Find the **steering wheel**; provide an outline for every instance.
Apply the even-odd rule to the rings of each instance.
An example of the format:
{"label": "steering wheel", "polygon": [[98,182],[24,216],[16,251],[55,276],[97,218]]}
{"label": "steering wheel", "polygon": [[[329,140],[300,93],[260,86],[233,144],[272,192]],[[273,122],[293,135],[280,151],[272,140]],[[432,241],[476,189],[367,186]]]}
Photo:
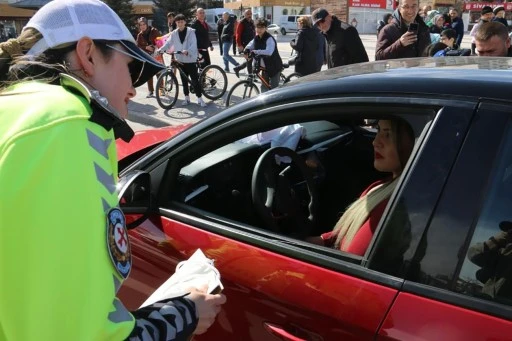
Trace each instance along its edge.
{"label": "steering wheel", "polygon": [[[266,151],[261,155],[256,163],[252,176],[252,200],[258,214],[262,219],[267,227],[274,232],[304,239],[308,235],[314,225],[316,208],[318,200],[316,186],[311,172],[307,166],[303,158],[299,156],[296,152],[288,148],[282,147],[275,147]],[[300,171],[301,175],[305,180],[310,199],[307,206],[308,216],[304,211],[299,198],[295,192],[286,174],[292,166],[297,166]],[[291,160],[290,166],[285,167],[278,165],[276,161],[276,156],[287,157]]]}

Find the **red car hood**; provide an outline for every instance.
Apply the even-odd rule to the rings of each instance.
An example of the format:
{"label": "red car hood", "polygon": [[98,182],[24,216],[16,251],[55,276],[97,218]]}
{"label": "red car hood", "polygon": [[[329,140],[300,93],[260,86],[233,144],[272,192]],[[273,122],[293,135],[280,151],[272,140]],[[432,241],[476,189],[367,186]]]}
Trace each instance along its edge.
{"label": "red car hood", "polygon": [[120,139],[116,140],[118,159],[118,161],[123,159],[130,155],[135,153],[148,147],[154,146],[165,141],[191,126],[193,124],[183,124],[185,125],[173,126],[137,131],[131,141],[128,144]]}

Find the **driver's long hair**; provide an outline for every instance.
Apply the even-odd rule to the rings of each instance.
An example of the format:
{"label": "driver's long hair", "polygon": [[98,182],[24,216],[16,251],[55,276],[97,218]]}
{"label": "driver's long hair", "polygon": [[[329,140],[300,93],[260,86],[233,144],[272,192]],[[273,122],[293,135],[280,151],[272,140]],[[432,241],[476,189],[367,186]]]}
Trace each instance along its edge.
{"label": "driver's long hair", "polygon": [[[346,251],[357,233],[369,217],[374,208],[384,200],[390,197],[394,190],[400,176],[396,178],[370,189],[367,194],[362,196],[350,205],[336,224],[333,231],[336,236],[335,248]],[[397,149],[402,171],[410,155],[414,142],[414,134],[412,129],[408,123],[401,119],[395,119],[391,120],[391,132],[393,140]]]}

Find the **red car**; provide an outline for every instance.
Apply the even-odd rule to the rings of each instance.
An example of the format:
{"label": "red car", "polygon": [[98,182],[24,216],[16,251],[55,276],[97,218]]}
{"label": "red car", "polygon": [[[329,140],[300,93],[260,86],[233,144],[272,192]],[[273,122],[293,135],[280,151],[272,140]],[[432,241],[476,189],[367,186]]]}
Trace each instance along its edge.
{"label": "red car", "polygon": [[[307,77],[237,105],[173,135],[162,129],[158,139],[150,132],[142,135],[136,149],[122,152],[120,181],[127,189],[122,205],[133,228],[130,232],[134,267],[119,296],[129,308],[136,308],[173,273],[176,264],[201,249],[219,268],[227,300],[214,325],[199,340],[510,340],[512,328],[512,160],[512,101],[507,89],[512,88],[512,59],[450,58],[398,60],[369,63],[339,68]],[[359,256],[306,242],[304,238],[330,231],[345,208],[373,181],[389,176],[374,170],[372,141],[376,132],[369,122],[396,116],[408,121],[415,131],[416,144],[364,256]],[[473,257],[471,250],[480,244],[490,256],[485,261]],[[274,163],[275,156],[285,154],[292,158],[292,164]],[[275,207],[286,200],[288,205]]]}

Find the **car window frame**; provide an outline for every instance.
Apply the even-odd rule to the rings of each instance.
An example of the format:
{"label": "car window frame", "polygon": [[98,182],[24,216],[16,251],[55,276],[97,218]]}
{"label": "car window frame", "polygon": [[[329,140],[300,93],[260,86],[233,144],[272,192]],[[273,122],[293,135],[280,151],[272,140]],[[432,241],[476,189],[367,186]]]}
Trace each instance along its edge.
{"label": "car window frame", "polygon": [[[179,172],[179,154],[201,145],[207,137],[221,139],[219,132],[243,121],[245,126],[249,126],[260,120],[272,120],[274,124],[287,123],[287,115],[281,115],[283,111],[294,109],[300,111],[294,113],[293,120],[303,120],[311,115],[311,108],[318,108],[330,105],[368,106],[375,107],[399,108],[404,112],[410,109],[410,105],[416,105],[422,108],[448,106],[455,106],[467,110],[474,107],[475,103],[465,99],[441,100],[432,96],[425,97],[395,94],[377,94],[373,95],[321,98],[261,107],[238,114],[234,120],[220,119],[214,122],[209,130],[192,130],[193,137],[186,139],[186,132],[177,142],[174,149],[170,148],[172,143],[164,147],[167,151],[164,158],[160,158],[160,162],[150,162],[141,160],[155,169],[162,163],[167,163],[167,169],[162,173],[166,174]],[[401,287],[403,280],[394,276],[372,270],[362,264],[354,264],[354,256],[336,250],[319,252],[315,246],[304,247],[304,244],[293,242],[281,237],[276,238],[268,232],[263,235],[253,234],[243,231],[238,231],[225,224],[213,222],[184,212],[178,206],[170,204],[167,208],[160,207],[160,213],[208,231],[222,235],[246,243],[254,244],[282,255],[330,269],[391,287],[397,288]],[[160,184],[159,202],[162,202],[161,193],[172,189],[172,181],[163,180]],[[269,118],[268,112],[280,113]],[[168,175],[165,179],[173,179]]]}
{"label": "car window frame", "polygon": [[[450,229],[445,229],[442,233],[447,235],[454,234],[456,229],[454,224],[460,225],[465,233],[458,233],[457,237],[464,249],[457,251],[464,255],[453,269],[454,273],[458,274],[468,249],[474,230],[482,209],[485,196],[477,196],[473,193],[486,193],[490,184],[498,151],[504,136],[506,127],[512,123],[512,116],[510,112],[511,103],[499,103],[482,100],[470,126],[463,145],[453,167],[428,226],[424,233],[426,239],[429,233],[443,222],[442,217],[448,209],[453,217],[458,219],[451,219]],[[500,318],[512,320],[512,306],[467,295],[446,288],[442,288],[422,283],[406,277],[402,291],[422,296]],[[495,127],[490,135],[488,128]],[[478,148],[482,148],[482,152],[478,153]],[[468,176],[468,170],[472,172]],[[488,140],[483,140],[484,136]]]}

